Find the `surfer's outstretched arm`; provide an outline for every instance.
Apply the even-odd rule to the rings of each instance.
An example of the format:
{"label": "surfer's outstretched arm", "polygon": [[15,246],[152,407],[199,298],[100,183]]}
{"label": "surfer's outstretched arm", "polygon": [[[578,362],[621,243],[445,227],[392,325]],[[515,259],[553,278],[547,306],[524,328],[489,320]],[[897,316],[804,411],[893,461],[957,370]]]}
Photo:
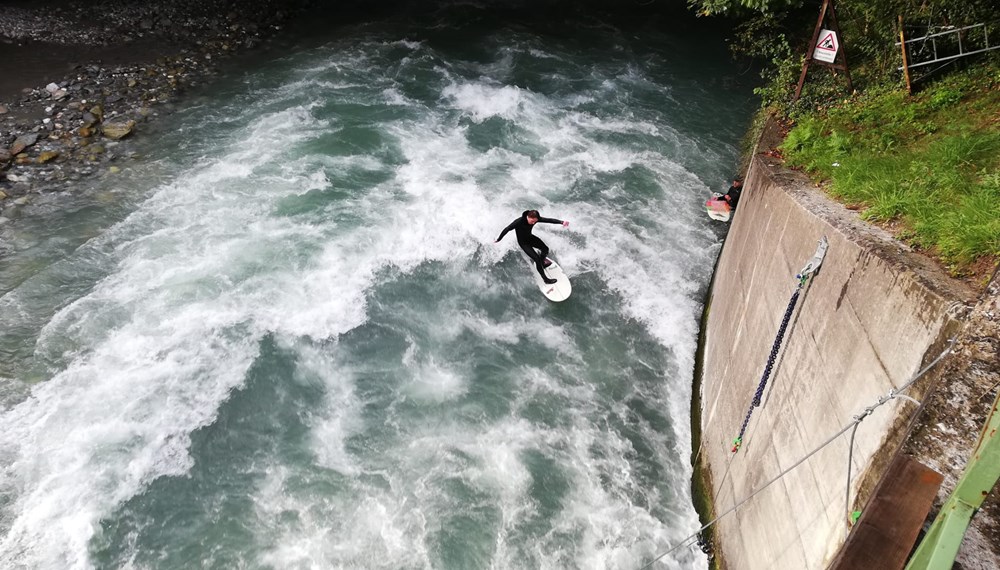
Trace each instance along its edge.
{"label": "surfer's outstretched arm", "polygon": [[553,218],[539,217],[537,222],[555,224],[560,224],[564,226],[568,226],[570,224],[566,221],[562,220]]}
{"label": "surfer's outstretched arm", "polygon": [[502,240],[508,232],[512,231],[520,220],[520,218],[513,221],[513,222],[503,229],[495,241],[498,242]]}

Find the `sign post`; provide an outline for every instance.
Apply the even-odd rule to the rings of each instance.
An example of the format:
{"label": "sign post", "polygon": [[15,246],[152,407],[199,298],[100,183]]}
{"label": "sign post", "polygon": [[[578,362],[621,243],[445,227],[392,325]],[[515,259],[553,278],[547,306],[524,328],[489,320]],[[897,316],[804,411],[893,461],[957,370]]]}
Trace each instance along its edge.
{"label": "sign post", "polygon": [[[848,91],[852,91],[853,87],[846,57],[846,51],[841,44],[839,27],[836,16],[834,5],[834,0],[824,0],[820,12],[809,46],[809,50],[804,60],[799,80],[794,95],[793,102],[799,100],[806,77],[809,65],[813,63],[844,72],[846,76]],[[823,28],[825,18],[829,28]]]}

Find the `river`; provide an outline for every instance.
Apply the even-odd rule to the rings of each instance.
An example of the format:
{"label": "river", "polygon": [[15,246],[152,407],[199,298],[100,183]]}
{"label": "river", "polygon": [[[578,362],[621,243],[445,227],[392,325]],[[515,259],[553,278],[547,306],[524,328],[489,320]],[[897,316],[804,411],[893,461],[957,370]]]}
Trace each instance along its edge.
{"label": "river", "polygon": [[[690,410],[694,356],[701,304],[724,231],[704,215],[702,202],[730,178],[754,102],[747,74],[729,56],[721,32],[689,17],[620,18],[579,8],[559,15],[458,4],[340,24],[231,70],[159,123],[141,144],[142,156],[90,186],[40,197],[3,231],[0,289],[0,568],[637,568],[699,528],[690,493]],[[512,235],[496,245],[497,233],[528,207],[571,223],[536,227],[572,281],[573,296],[558,305],[542,297]],[[705,568],[706,556],[694,546],[673,551],[657,568]]]}

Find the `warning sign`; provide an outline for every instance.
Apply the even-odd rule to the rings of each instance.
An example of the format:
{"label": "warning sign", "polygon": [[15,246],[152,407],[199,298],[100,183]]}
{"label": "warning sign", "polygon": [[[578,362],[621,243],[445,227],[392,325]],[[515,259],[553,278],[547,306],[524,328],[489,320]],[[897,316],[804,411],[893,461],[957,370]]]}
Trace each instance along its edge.
{"label": "warning sign", "polygon": [[814,48],[812,59],[823,62],[830,63],[834,63],[839,46],[837,37],[836,32],[830,30],[822,29],[819,35],[819,40]]}

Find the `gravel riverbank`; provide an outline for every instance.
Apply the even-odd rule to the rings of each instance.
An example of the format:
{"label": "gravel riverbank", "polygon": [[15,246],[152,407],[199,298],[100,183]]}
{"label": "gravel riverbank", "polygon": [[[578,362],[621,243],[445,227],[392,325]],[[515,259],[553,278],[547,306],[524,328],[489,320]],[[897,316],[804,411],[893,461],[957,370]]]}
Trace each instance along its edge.
{"label": "gravel riverbank", "polygon": [[209,81],[228,57],[260,48],[281,33],[290,21],[307,9],[308,1],[251,0],[238,2],[222,0],[151,0],[140,2],[122,0],[68,1],[53,3],[14,2],[0,10],[0,225],[12,222],[32,194],[64,189],[67,185],[100,173],[116,173],[135,156],[128,141],[143,134],[144,124],[176,109],[185,90]]}

